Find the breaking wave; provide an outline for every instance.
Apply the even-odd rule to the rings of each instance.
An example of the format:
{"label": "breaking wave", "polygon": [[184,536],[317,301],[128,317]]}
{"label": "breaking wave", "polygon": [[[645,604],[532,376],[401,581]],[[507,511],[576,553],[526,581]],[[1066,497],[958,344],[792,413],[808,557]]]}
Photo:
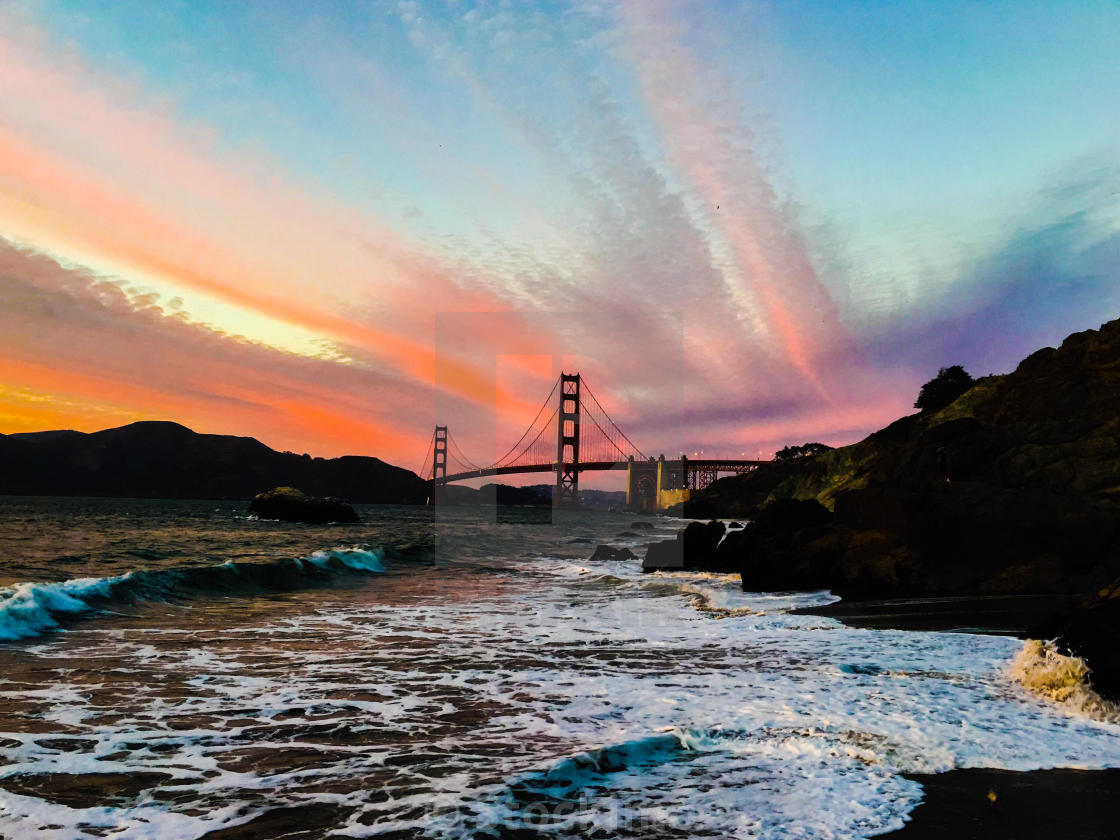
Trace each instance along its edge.
{"label": "breaking wave", "polygon": [[307,557],[264,562],[227,562],[219,565],[193,566],[134,571],[118,576],[99,578],[89,577],[50,583],[23,583],[0,589],[0,642],[31,638],[60,627],[60,619],[93,613],[114,605],[208,595],[241,595],[267,591],[290,591],[328,582],[339,575],[383,573],[385,550],[353,547],[318,551]]}
{"label": "breaking wave", "polygon": [[1075,712],[1087,715],[1095,719],[1115,722],[1120,721],[1120,706],[1101,697],[1092,687],[1090,668],[1084,660],[1078,657],[1060,654],[1053,641],[1032,640],[1026,641],[1015,658],[1010,668],[1011,677],[1034,694],[1050,699]]}

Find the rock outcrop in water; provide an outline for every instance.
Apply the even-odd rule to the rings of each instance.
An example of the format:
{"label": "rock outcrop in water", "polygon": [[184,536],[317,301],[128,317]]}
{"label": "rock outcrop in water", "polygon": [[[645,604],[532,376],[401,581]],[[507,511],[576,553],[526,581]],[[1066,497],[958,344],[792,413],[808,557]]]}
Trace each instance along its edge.
{"label": "rock outcrop in water", "polygon": [[253,497],[248,510],[262,519],[273,519],[282,521],[314,524],[337,523],[355,523],[361,520],[351,505],[343,500],[331,497],[312,497],[293,487],[277,487]]}
{"label": "rock outcrop in water", "polygon": [[589,558],[589,562],[612,561],[627,561],[635,559],[635,556],[631,550],[627,548],[619,548],[600,544]]}
{"label": "rock outcrop in water", "polygon": [[[1100,328],[1068,336],[1059,349],[1045,348],[1026,358],[1011,375],[986,377],[941,411],[909,415],[856,444],[800,461],[764,468],[751,475],[716,482],[684,509],[689,515],[752,516],[757,520],[737,540],[745,587],[828,588],[848,597],[892,597],[968,594],[1082,593],[1096,591],[1120,575],[1120,321],[1111,321]],[[790,500],[813,501],[821,508],[801,510],[804,521],[779,508]],[[943,476],[947,459],[951,482]],[[832,513],[824,522],[819,510]]]}
{"label": "rock outcrop in water", "polygon": [[727,555],[721,548],[726,529],[722,522],[714,521],[708,523],[694,522],[678,533],[674,540],[662,540],[648,545],[642,568],[647,572],[680,570],[714,572],[737,572],[740,565],[738,555]]}

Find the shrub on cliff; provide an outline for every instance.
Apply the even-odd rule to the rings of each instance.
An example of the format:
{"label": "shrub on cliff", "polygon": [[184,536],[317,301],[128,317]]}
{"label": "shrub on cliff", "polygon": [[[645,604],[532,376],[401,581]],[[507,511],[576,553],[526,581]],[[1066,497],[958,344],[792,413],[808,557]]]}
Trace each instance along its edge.
{"label": "shrub on cliff", "polygon": [[959,364],[954,366],[940,368],[938,375],[923,385],[914,406],[923,412],[937,411],[947,406],[972,387],[975,381]]}
{"label": "shrub on cliff", "polygon": [[797,446],[787,446],[775,453],[775,461],[786,461],[793,460],[798,458],[814,456],[833,449],[833,447],[817,442],[812,442]]}

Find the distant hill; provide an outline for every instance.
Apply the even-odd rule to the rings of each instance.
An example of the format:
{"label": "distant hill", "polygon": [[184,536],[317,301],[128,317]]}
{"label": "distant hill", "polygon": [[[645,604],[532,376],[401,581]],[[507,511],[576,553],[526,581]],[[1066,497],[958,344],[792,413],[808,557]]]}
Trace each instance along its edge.
{"label": "distant hill", "polygon": [[329,459],[277,452],[251,437],[200,434],[174,422],[141,422],[88,434],[70,430],[0,435],[0,495],[71,495],[158,498],[199,498],[248,499],[277,485],[295,486],[311,495],[333,495],[361,503],[425,503],[429,485],[412,472],[371,457],[351,456]]}

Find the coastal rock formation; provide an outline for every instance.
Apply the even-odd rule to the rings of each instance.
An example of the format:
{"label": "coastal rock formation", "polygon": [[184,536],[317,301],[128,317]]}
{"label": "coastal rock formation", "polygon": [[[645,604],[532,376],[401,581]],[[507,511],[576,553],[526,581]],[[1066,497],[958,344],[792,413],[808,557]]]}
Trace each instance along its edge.
{"label": "coastal rock formation", "polygon": [[274,519],[284,521],[316,524],[331,523],[354,523],[360,521],[358,515],[350,504],[340,499],[329,497],[310,497],[294,487],[275,487],[254,497],[248,509],[262,519]]}
{"label": "coastal rock formation", "polygon": [[636,555],[628,548],[617,548],[607,545],[599,545],[588,560],[593,562],[600,561],[624,561],[636,559]]}
{"label": "coastal rock formation", "polygon": [[[755,522],[724,540],[723,553],[737,551],[745,588],[829,588],[846,597],[878,598],[964,594],[1073,594],[1097,591],[1120,575],[1120,320],[1069,337],[1057,349],[1045,348],[1026,358],[1012,374],[983,378],[945,408],[902,418],[857,444],[716,482],[689,501],[684,513],[696,516],[752,516]],[[831,519],[799,522],[788,501],[811,501],[832,513]]]}
{"label": "coastal rock formation", "polygon": [[757,591],[826,588],[834,578],[840,554],[840,544],[836,531],[829,526],[833,515],[816,500],[779,500],[764,508],[745,528],[730,532],[720,547],[723,568],[740,570],[744,590]]}
{"label": "coastal rock formation", "polygon": [[714,572],[736,572],[739,568],[737,556],[730,558],[720,550],[726,530],[722,522],[712,521],[707,523],[694,522],[678,533],[675,539],[656,542],[649,545],[643,564],[643,571],[684,570]]}
{"label": "coastal rock formation", "polygon": [[682,542],[678,534],[678,539],[659,541],[648,545],[646,555],[643,561],[642,572],[671,571],[679,571],[685,569],[685,562]]}

